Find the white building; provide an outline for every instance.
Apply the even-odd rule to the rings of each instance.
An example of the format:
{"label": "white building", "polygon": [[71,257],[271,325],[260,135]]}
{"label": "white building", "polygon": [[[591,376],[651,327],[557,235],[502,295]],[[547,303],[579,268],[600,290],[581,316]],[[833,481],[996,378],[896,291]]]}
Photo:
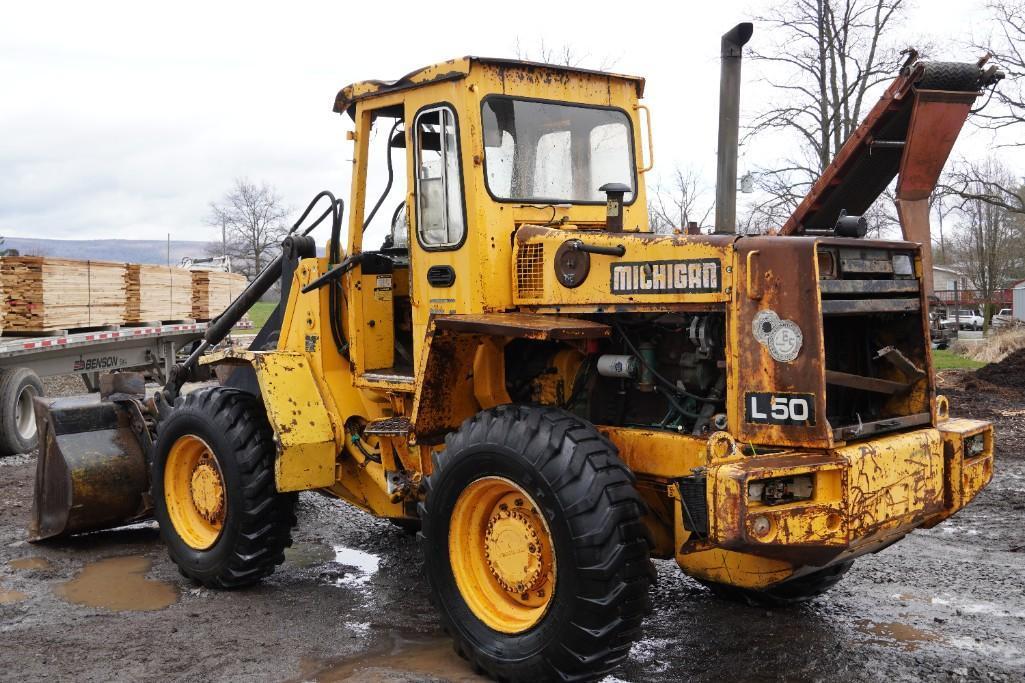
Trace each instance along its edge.
{"label": "white building", "polygon": [[953,290],[956,282],[959,289],[965,289],[970,287],[966,276],[953,268],[935,265],[932,267],[933,275],[933,292]]}

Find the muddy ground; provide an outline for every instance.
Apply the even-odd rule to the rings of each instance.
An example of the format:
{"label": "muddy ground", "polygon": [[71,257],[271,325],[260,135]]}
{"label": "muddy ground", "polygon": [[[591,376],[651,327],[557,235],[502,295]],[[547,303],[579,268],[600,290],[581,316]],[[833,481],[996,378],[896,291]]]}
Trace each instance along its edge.
{"label": "muddy ground", "polygon": [[[22,680],[171,680],[468,681],[477,679],[451,651],[427,598],[414,539],[339,502],[308,493],[300,498],[295,546],[278,572],[258,587],[234,592],[212,592],[187,583],[168,559],[152,523],[55,544],[31,545],[24,541],[36,458],[25,455],[0,460],[0,678]],[[994,482],[965,511],[932,530],[917,531],[896,546],[857,561],[848,576],[829,594],[797,608],[764,610],[718,601],[669,562],[660,562],[654,613],[646,621],[646,635],[610,681],[696,680],[805,681],[836,680],[1025,680],[1025,399],[1018,393],[949,373],[941,378],[956,413],[995,420],[999,432]],[[73,381],[50,383],[50,394],[79,391]]]}

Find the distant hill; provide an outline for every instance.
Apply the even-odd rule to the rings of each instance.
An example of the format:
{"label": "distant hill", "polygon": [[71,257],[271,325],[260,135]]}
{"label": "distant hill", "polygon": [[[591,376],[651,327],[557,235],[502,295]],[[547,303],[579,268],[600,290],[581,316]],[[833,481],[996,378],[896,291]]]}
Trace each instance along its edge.
{"label": "distant hill", "polygon": [[[83,240],[67,240],[15,237],[5,237],[3,247],[7,249],[17,249],[21,255],[34,255],[92,260],[103,260],[150,264],[168,264],[168,244],[166,240],[137,240],[117,239]],[[170,241],[170,263],[175,266],[184,256],[201,257],[206,255],[207,242],[197,241]]]}

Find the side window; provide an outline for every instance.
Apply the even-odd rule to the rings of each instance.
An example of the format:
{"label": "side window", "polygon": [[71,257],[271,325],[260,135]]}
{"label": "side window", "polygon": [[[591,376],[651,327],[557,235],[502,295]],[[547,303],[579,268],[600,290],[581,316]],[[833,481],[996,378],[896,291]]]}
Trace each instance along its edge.
{"label": "side window", "polygon": [[417,117],[414,125],[417,172],[417,210],[416,223],[421,242],[428,247],[452,246],[462,241],[465,231],[459,152],[455,114],[450,108],[443,106],[421,112]]}

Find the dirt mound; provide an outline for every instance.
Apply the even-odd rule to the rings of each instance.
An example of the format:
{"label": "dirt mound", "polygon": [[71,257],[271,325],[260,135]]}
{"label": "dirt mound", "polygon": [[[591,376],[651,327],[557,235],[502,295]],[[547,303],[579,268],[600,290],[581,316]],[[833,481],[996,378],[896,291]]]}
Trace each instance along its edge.
{"label": "dirt mound", "polygon": [[989,364],[973,372],[974,377],[996,385],[1025,391],[1025,347],[1012,353],[999,362]]}

